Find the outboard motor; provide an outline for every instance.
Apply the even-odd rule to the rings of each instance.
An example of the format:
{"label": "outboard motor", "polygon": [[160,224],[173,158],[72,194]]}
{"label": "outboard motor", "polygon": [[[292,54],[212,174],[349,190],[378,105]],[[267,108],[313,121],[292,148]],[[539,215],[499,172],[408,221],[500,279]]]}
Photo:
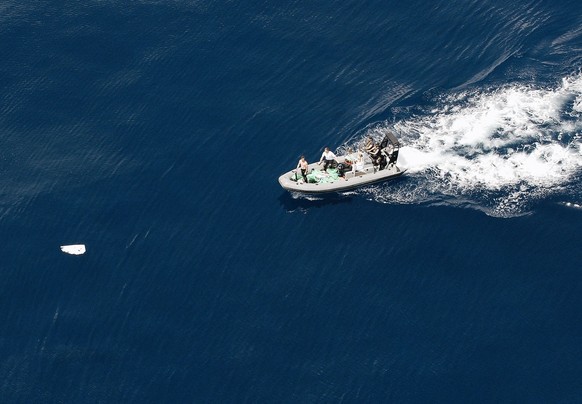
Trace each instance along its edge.
{"label": "outboard motor", "polygon": [[397,162],[399,150],[397,149],[395,149],[389,156],[389,160],[388,164],[394,164]]}

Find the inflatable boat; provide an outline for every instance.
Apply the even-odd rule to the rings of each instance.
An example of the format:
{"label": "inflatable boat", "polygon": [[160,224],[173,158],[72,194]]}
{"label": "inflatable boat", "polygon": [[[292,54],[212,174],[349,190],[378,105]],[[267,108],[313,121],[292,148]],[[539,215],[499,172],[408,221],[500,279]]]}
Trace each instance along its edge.
{"label": "inflatable boat", "polygon": [[280,185],[287,191],[311,194],[316,194],[347,191],[368,185],[382,182],[399,177],[406,171],[396,166],[400,145],[393,133],[387,133],[379,145],[370,138],[367,140],[365,145],[361,150],[336,157],[333,163],[324,169],[324,164],[316,163],[309,164],[304,177],[300,169],[291,170],[281,175],[278,179]]}

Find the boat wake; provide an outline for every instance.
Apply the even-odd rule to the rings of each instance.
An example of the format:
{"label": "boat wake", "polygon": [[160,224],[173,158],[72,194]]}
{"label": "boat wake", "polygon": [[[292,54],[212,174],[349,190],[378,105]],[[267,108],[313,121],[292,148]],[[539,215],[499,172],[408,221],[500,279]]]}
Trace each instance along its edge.
{"label": "boat wake", "polygon": [[356,146],[368,136],[380,139],[386,131],[395,131],[403,144],[400,153],[399,166],[408,170],[407,180],[369,188],[359,191],[375,201],[387,203],[421,203],[471,207],[496,217],[512,217],[530,213],[536,203],[555,195],[578,198],[581,194],[582,142],[582,74],[565,78],[554,88],[542,88],[525,85],[512,85],[486,90],[474,90],[442,96],[435,102],[436,107],[395,123],[385,122],[368,127],[350,146]]}
{"label": "boat wake", "polygon": [[567,207],[569,208],[578,209],[582,209],[582,204],[578,203],[568,202],[563,202],[562,204]]}

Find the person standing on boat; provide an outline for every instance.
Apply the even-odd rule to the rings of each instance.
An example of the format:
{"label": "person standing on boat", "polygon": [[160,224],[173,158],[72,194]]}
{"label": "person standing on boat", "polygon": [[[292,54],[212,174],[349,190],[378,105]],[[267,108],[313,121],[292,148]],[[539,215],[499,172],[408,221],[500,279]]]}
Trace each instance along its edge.
{"label": "person standing on boat", "polygon": [[332,167],[336,165],[336,160],[335,160],[337,157],[334,153],[330,151],[328,147],[325,147],[324,152],[323,152],[319,162],[320,166],[321,165],[323,161],[323,168],[324,172],[326,170],[328,166],[332,166]]}
{"label": "person standing on boat", "polygon": [[306,184],[308,182],[307,177],[308,167],[308,163],[303,155],[301,157],[296,168],[301,170],[301,174]]}

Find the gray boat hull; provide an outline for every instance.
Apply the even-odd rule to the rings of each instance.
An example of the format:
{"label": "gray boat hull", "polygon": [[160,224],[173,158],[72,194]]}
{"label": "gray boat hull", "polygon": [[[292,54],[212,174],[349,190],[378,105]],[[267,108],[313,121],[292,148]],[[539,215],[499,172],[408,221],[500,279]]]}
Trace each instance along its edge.
{"label": "gray boat hull", "polygon": [[[366,166],[363,170],[358,172],[354,175],[348,172],[345,178],[340,178],[336,181],[331,183],[306,183],[301,180],[297,181],[291,180],[295,175],[295,169],[281,175],[278,180],[281,186],[286,190],[292,192],[298,192],[308,194],[318,194],[348,191],[368,185],[382,182],[396,178],[402,175],[406,170],[400,170],[395,164],[391,164],[382,170],[378,170],[371,166]],[[315,163],[309,165],[308,171],[322,168],[319,164]]]}

